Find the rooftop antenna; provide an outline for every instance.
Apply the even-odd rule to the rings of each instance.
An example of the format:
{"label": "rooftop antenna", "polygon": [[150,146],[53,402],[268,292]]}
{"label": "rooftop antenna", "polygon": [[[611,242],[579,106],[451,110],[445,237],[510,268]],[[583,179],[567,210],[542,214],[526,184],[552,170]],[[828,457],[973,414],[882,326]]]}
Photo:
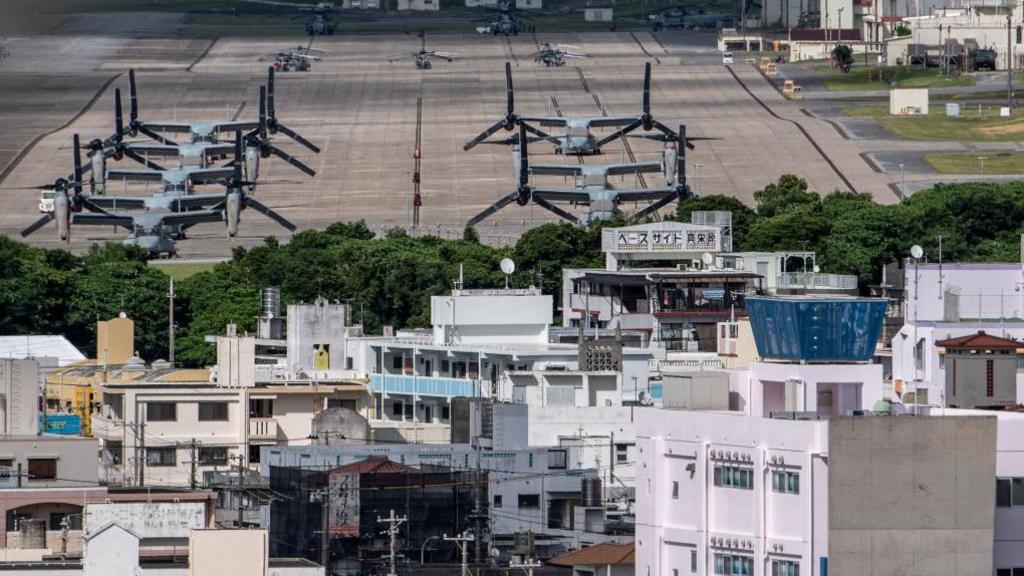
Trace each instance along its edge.
{"label": "rooftop antenna", "polygon": [[503,258],[500,262],[500,266],[501,270],[505,275],[505,289],[508,290],[509,288],[509,278],[511,274],[515,271],[515,264],[513,260],[509,258]]}

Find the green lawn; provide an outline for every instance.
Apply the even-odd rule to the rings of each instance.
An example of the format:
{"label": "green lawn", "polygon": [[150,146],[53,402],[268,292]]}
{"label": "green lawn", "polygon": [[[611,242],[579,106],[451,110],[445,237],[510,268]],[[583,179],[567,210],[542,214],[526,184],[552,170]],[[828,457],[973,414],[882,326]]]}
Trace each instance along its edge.
{"label": "green lawn", "polygon": [[925,155],[924,160],[938,172],[946,174],[984,174],[1003,175],[1024,174],[1024,153],[1014,152],[979,152],[975,153],[954,153],[932,154]]}
{"label": "green lawn", "polygon": [[831,91],[853,91],[886,90],[894,82],[901,87],[934,87],[967,86],[973,85],[974,78],[962,74],[959,78],[954,77],[946,78],[939,74],[936,69],[914,70],[902,67],[854,67],[848,74],[824,65],[816,68],[826,88]]}
{"label": "green lawn", "polygon": [[212,263],[175,262],[171,260],[166,261],[151,261],[149,265],[159,269],[176,280],[181,280],[202,272],[213,270],[216,264]]}
{"label": "green lawn", "polygon": [[960,118],[948,118],[942,106],[932,106],[930,116],[889,116],[888,106],[860,106],[843,109],[844,116],[873,117],[895,134],[907,139],[916,140],[1002,141],[1016,141],[1024,139],[1024,118],[1019,111],[1017,116],[1009,118],[1000,118],[998,107],[983,106],[980,116],[976,109],[962,109]]}

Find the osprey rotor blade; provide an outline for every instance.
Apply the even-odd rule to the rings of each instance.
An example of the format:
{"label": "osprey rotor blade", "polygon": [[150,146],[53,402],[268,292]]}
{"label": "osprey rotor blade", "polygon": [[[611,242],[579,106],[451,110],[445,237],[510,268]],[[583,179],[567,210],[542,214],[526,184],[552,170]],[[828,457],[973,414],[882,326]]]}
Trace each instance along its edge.
{"label": "osprey rotor blade", "polygon": [[315,153],[320,153],[321,149],[317,146],[283,124],[278,123],[276,128],[297,142]]}
{"label": "osprey rotor blade", "polygon": [[597,146],[601,147],[611,142],[628,134],[643,125],[642,121],[639,119],[626,125],[597,142]]}
{"label": "osprey rotor blade", "polygon": [[271,153],[285,161],[308,175],[312,177],[316,175],[316,172],[311,168],[297,159],[275,146],[271,145],[269,148]]}
{"label": "osprey rotor blade", "polygon": [[252,208],[268,217],[293,233],[297,228],[294,224],[278,213],[261,203],[251,197],[247,197],[245,200],[246,206]]}
{"label": "osprey rotor blade", "polygon": [[557,215],[562,218],[575,224],[579,223],[578,219],[572,214],[552,204],[543,198],[534,196],[533,200],[536,204]]}
{"label": "osprey rotor blade", "polygon": [[506,206],[517,200],[520,195],[518,191],[516,191],[502,198],[476,215],[468,221],[468,226],[474,226]]}
{"label": "osprey rotor blade", "polygon": [[505,118],[497,122],[482,132],[463,146],[463,150],[467,151],[488,138],[493,134],[504,127],[506,124]]}
{"label": "osprey rotor blade", "polygon": [[56,218],[52,212],[48,212],[34,222],[20,233],[22,237],[26,237]]}

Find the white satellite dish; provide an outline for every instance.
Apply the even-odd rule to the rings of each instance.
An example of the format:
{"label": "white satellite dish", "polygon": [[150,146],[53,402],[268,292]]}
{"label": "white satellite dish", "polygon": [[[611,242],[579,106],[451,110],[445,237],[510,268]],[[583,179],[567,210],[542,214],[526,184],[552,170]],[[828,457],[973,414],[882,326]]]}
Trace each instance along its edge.
{"label": "white satellite dish", "polygon": [[503,273],[507,275],[512,274],[515,270],[515,264],[513,260],[509,258],[503,258],[500,262],[500,267]]}
{"label": "white satellite dish", "polygon": [[509,277],[515,270],[515,264],[513,260],[509,258],[503,258],[500,262],[500,266],[501,270],[506,276],[506,284],[505,286],[506,290],[509,289]]}
{"label": "white satellite dish", "polygon": [[818,265],[814,265],[813,267],[813,271],[814,273],[818,273],[820,272],[820,268]]}
{"label": "white satellite dish", "polygon": [[912,257],[916,259],[921,259],[924,253],[921,246],[915,244],[911,248],[910,252]]}
{"label": "white satellite dish", "polygon": [[711,254],[706,252],[702,254],[701,259],[703,263],[706,268],[710,268],[714,261],[714,256]]}

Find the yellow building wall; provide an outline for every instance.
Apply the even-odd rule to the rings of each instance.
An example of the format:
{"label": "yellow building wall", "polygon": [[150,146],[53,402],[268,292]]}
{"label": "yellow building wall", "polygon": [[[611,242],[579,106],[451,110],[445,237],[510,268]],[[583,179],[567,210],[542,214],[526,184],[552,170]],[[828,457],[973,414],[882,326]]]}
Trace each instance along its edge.
{"label": "yellow building wall", "polygon": [[113,365],[126,363],[134,354],[134,321],[126,317],[118,317],[110,320],[97,322],[97,340],[96,361],[101,364]]}

